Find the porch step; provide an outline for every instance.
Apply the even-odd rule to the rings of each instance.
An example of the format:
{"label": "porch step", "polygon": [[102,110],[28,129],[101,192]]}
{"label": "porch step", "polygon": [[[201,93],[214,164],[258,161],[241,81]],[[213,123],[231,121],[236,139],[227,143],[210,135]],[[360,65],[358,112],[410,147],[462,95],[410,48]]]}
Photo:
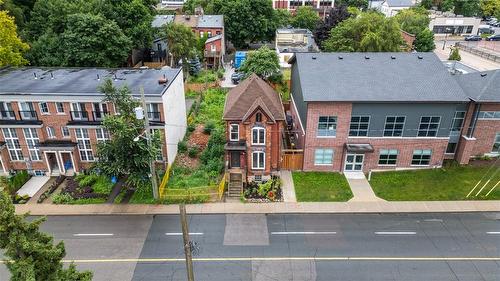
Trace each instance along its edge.
{"label": "porch step", "polygon": [[235,198],[240,197],[243,192],[243,177],[242,173],[230,173],[229,175],[229,179],[227,196],[230,197]]}

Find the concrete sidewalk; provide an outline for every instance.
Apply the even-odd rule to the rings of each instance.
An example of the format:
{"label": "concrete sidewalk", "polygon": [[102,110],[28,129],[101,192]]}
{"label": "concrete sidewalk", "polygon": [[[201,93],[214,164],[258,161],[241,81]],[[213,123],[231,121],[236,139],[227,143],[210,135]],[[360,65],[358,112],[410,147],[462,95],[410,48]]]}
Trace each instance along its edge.
{"label": "concrete sidewalk", "polygon": [[349,202],[374,202],[383,201],[382,199],[377,197],[374,192],[366,178],[363,172],[345,172],[344,174],[348,182],[352,192],[354,196]]}
{"label": "concrete sidewalk", "polygon": [[[434,212],[500,212],[500,201],[432,201],[410,202],[396,202],[381,201],[377,202],[309,202],[295,203],[291,202],[267,203],[213,203],[186,205],[188,214],[214,214],[239,213],[243,214],[254,213],[264,214],[271,213],[277,214],[282,213],[411,213]],[[125,205],[115,204],[77,205],[28,204],[15,206],[18,214],[29,212],[33,215],[127,215],[134,214],[139,215],[174,214],[178,214],[179,210],[178,205],[139,205],[129,204]]]}

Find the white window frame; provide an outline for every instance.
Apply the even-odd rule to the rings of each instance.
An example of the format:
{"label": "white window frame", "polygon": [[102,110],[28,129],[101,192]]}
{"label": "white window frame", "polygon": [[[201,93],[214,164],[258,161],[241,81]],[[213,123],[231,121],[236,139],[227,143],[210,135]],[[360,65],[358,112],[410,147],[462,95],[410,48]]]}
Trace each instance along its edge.
{"label": "white window frame", "polygon": [[[263,151],[256,151],[252,152],[252,170],[265,170],[265,152]],[[254,159],[254,155],[257,155],[257,163],[255,163]],[[262,160],[262,167],[260,167],[260,160]]]}
{"label": "white window frame", "polygon": [[23,161],[24,159],[21,146],[19,140],[16,129],[14,128],[3,128],[2,131],[4,135],[4,139],[9,153],[10,160],[13,161]]}
{"label": "white window frame", "polygon": [[478,114],[478,119],[481,120],[500,120],[500,111],[480,111]]}
{"label": "white window frame", "polygon": [[[334,155],[334,149],[328,148],[316,148],[314,152],[314,165],[317,166],[331,166],[333,165]],[[325,163],[325,159],[327,159],[330,158],[330,163]],[[319,158],[321,158],[321,163],[318,162]],[[321,153],[321,157],[317,157],[320,156],[320,152]],[[331,155],[331,156],[328,155],[332,154]],[[326,158],[324,157],[327,156]]]}
{"label": "white window frame", "polygon": [[77,142],[77,146],[78,148],[81,161],[86,162],[93,162],[94,158],[89,134],[88,129],[84,128],[75,128],[75,134]]}
{"label": "white window frame", "polygon": [[[318,116],[317,131],[316,136],[319,138],[336,138],[336,133],[338,120],[337,116],[325,116],[321,115],[323,116]],[[326,124],[326,129],[320,129],[320,124]],[[320,122],[320,118],[327,118],[327,122]],[[334,120],[330,120],[331,117]]]}
{"label": "white window frame", "polygon": [[[491,153],[494,154],[500,154],[500,133],[497,132],[495,136],[494,142]],[[495,146],[497,146],[496,152],[495,150]]]}
{"label": "white window frame", "polygon": [[[432,158],[432,150],[430,149],[415,149],[417,150],[413,150],[411,161],[411,166],[430,166]],[[413,164],[414,158],[417,155],[421,156],[426,155],[429,155],[429,163],[427,164],[421,164],[422,160],[420,156],[419,163],[420,164]],[[424,153],[425,150],[425,152],[429,151],[430,153],[431,154]],[[421,152],[417,154],[415,153],[419,151]]]}
{"label": "white window frame", "polygon": [[54,127],[50,126],[47,126],[46,129],[47,134],[48,138],[52,139],[56,138],[56,133]]}
{"label": "white window frame", "polygon": [[[395,137],[399,138],[403,137],[405,129],[406,121],[406,116],[398,115],[388,115],[390,116],[386,116],[385,120],[384,127],[382,135],[384,137]],[[398,124],[402,123],[401,122],[397,122],[398,117],[399,118],[404,118],[404,121],[402,122],[403,125],[401,129],[401,135],[399,136],[395,136],[394,133],[396,129],[395,130],[395,125]],[[391,118],[394,117],[394,122],[389,122],[393,124],[393,128],[391,129],[386,129],[388,122],[388,118]],[[391,135],[390,136],[386,136],[386,131],[391,131]]]}
{"label": "white window frame", "polygon": [[40,140],[36,129],[34,128],[24,128],[23,131],[29,153],[29,156],[32,161],[40,161],[42,160],[40,151],[38,147]]}
{"label": "white window frame", "polygon": [[[70,138],[71,136],[69,128],[65,126],[63,126],[62,128],[61,126],[61,131],[63,139],[64,138]],[[65,129],[67,130],[67,134],[65,134]]]}
{"label": "white window frame", "polygon": [[[397,166],[397,163],[399,154],[399,150],[395,149],[380,149],[379,151],[378,166]],[[388,158],[393,155],[396,155],[395,163],[393,164],[389,164],[388,162],[392,160]],[[387,155],[387,159],[382,159],[386,162],[381,164],[380,161],[382,160],[381,158],[382,155]]]}
{"label": "white window frame", "polygon": [[[65,115],[66,113],[65,114],[64,103],[62,102],[55,102],[56,113],[60,115]],[[59,105],[63,106],[62,107],[62,111],[60,111]]]}
{"label": "white window frame", "polygon": [[[265,145],[266,133],[266,129],[263,127],[255,127],[253,128],[252,129],[252,145]],[[254,138],[254,131],[257,131],[257,139]],[[261,139],[261,135],[260,132],[263,131],[263,136]]]}
{"label": "white window frame", "polygon": [[[229,133],[230,141],[239,141],[240,137],[239,139],[239,124],[230,124],[230,131]],[[236,134],[236,138],[233,138],[233,134],[235,133]],[[236,128],[236,132],[232,131],[235,129],[233,128]]]}
{"label": "white window frame", "polygon": [[[441,116],[421,116],[419,126],[417,130],[417,137],[437,137],[439,133],[439,131],[441,120]],[[437,128],[433,129],[429,128],[432,127],[430,126],[437,123],[432,121],[433,118],[438,118],[437,127]],[[429,122],[427,122],[423,123],[423,118],[429,118]],[[421,129],[421,126],[426,124],[427,128],[423,129]],[[435,132],[435,135],[429,135],[430,132]],[[421,132],[425,132],[425,135],[421,136],[420,134]]]}
{"label": "white window frame", "polygon": [[[39,102],[38,105],[39,105],[40,113],[43,115],[50,115],[50,111],[49,106],[47,102]],[[44,110],[45,109],[47,110]]]}
{"label": "white window frame", "polygon": [[[466,115],[466,112],[464,111],[455,111],[455,113],[452,121],[452,125],[450,129],[450,136],[458,136],[460,133],[462,131]],[[455,126],[456,121],[457,121],[461,119],[459,128]],[[459,117],[458,114],[463,114],[463,117]]]}
{"label": "white window frame", "polygon": [[[83,112],[84,111],[82,107],[82,102],[74,102],[70,104],[70,106],[72,117],[75,120],[81,120],[85,119]],[[75,112],[78,112],[77,115],[75,115]],[[86,107],[85,108],[86,110]]]}
{"label": "white window frame", "polygon": [[0,110],[4,111],[1,117],[2,119],[6,119],[11,120],[15,119],[15,113],[13,109],[12,104],[11,102],[0,102]]}
{"label": "white window frame", "polygon": [[108,129],[102,128],[96,128],[95,130],[97,143],[108,141],[110,138],[109,131],[106,130]]}

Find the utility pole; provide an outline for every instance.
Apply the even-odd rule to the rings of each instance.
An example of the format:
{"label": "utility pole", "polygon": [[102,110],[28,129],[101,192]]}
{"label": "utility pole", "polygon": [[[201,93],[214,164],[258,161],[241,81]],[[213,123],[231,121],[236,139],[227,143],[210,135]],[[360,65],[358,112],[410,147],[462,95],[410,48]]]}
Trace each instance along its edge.
{"label": "utility pole", "polygon": [[[142,86],[141,85],[140,92],[141,92],[141,96],[142,106],[144,111],[145,129],[145,137],[147,141],[148,147],[151,147],[152,142],[151,141],[151,137],[149,123],[149,116],[147,106],[146,104],[144,90]],[[153,195],[154,199],[158,200],[159,198],[158,186],[157,181],[155,167],[154,159],[150,159],[150,170],[152,187],[153,191]]]}
{"label": "utility pole", "polygon": [[187,274],[187,280],[190,281],[194,281],[194,276],[192,260],[191,247],[189,239],[189,233],[186,212],[185,205],[183,204],[179,204],[180,214],[181,223],[183,238],[185,255]]}

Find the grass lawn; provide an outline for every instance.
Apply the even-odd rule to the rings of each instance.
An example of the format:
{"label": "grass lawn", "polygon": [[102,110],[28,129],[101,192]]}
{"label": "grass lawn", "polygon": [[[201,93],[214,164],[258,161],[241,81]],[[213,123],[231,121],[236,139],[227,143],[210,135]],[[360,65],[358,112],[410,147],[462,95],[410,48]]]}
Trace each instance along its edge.
{"label": "grass lawn", "polygon": [[300,202],[312,202],[347,201],[353,197],[352,192],[346,179],[342,174],[330,172],[293,172],[292,174],[294,183],[297,200]]}
{"label": "grass lawn", "polygon": [[[500,185],[487,197],[483,196],[500,180],[500,173],[495,174],[496,166],[488,172],[489,165],[484,167],[462,166],[456,166],[439,169],[420,170],[408,171],[397,171],[373,173],[371,179],[370,183],[374,191],[378,197],[388,200],[393,201],[448,200],[487,200],[500,199]],[[465,197],[484,175],[486,175],[483,180],[469,198]],[[484,188],[480,195],[476,197],[475,195],[491,177],[491,182]]]}

